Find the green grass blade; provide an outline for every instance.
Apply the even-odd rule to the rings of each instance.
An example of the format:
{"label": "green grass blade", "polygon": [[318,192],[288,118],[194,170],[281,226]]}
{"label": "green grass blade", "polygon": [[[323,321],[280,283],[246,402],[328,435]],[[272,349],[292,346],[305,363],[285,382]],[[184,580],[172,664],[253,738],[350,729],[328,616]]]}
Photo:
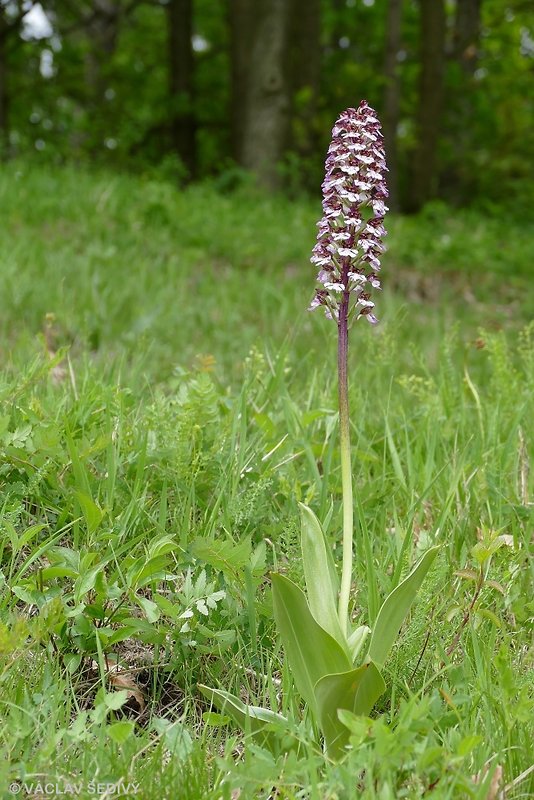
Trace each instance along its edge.
{"label": "green grass blade", "polygon": [[377,579],[369,531],[366,523],[364,510],[358,492],[355,492],[355,498],[358,522],[361,533],[361,539],[363,544],[364,562],[366,574],[367,588],[367,607],[369,624],[373,625],[378,613],[379,607],[379,594],[377,586]]}

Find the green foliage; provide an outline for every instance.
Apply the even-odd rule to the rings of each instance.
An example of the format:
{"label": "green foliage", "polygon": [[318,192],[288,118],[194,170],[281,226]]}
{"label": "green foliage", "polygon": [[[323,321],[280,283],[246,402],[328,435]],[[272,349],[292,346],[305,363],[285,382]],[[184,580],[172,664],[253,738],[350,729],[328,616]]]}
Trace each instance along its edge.
{"label": "green foliage", "polygon": [[[224,4],[208,0],[194,2],[193,98],[169,96],[168,21],[167,3],[117,1],[117,16],[89,12],[84,6],[48,0],[41,3],[54,28],[43,39],[21,38],[19,27],[9,35],[6,56],[10,137],[1,149],[45,163],[86,161],[143,172],[178,183],[186,180],[190,172],[171,137],[171,122],[174,113],[192,112],[196,129],[196,174],[202,177],[217,176],[219,187],[229,189],[245,180],[234,162],[236,143],[228,109],[232,91],[231,35]],[[457,53],[456,3],[445,3],[446,29],[444,76],[445,112],[441,121],[436,180],[441,198],[466,205],[474,201],[486,207],[509,199],[509,207],[527,209],[533,200],[529,168],[534,147],[529,100],[532,54],[532,10],[520,0],[486,0],[481,5],[480,31],[473,32],[467,50],[467,74]],[[318,83],[290,80],[291,129],[280,170],[285,191],[297,194],[320,185],[328,132],[341,109],[356,105],[363,96],[384,116],[386,76],[383,71],[387,32],[387,8],[383,3],[320,3],[320,41],[316,49]],[[413,178],[414,147],[416,143],[420,62],[420,9],[413,3],[404,5],[397,62],[400,108],[397,141],[400,182],[406,193]],[[288,50],[295,51],[296,43],[290,39]]]}
{"label": "green foliage", "polygon": [[387,656],[397,637],[403,622],[424,579],[428,570],[437,554],[439,548],[435,547],[427,551],[410,573],[398,586],[394,588],[384,601],[380,609],[374,625],[369,648],[368,657],[379,666],[383,666]]}
{"label": "green foliage", "polygon": [[[349,740],[343,759],[332,764],[318,745],[319,731],[293,690],[292,668],[277,643],[268,573],[275,569],[300,587],[308,585],[299,547],[297,500],[316,509],[335,563],[339,561],[340,476],[338,462],[331,326],[306,314],[309,251],[316,208],[258,197],[247,189],[229,197],[204,184],[179,193],[166,183],[64,169],[53,172],[21,163],[6,166],[0,181],[4,225],[0,234],[0,274],[7,299],[0,318],[3,354],[0,380],[0,786],[36,773],[51,781],[140,781],[142,798],[227,799],[239,789],[243,798],[284,797],[465,797],[485,798],[498,767],[509,798],[532,794],[533,693],[530,624],[532,616],[532,474],[534,347],[528,287],[532,252],[521,221],[508,220],[504,248],[495,218],[445,209],[392,223],[380,329],[360,330],[350,360],[355,495],[360,536],[354,551],[353,629],[352,665],[364,662],[382,601],[436,540],[442,547],[382,671],[386,689],[366,717],[342,714]],[[227,709],[214,716],[198,685],[220,687],[246,706],[263,707],[287,719],[288,728],[268,750],[242,734]],[[140,711],[127,691],[142,693],[146,709]],[[130,686],[113,684],[115,663]],[[484,582],[464,625],[482,570]]]}

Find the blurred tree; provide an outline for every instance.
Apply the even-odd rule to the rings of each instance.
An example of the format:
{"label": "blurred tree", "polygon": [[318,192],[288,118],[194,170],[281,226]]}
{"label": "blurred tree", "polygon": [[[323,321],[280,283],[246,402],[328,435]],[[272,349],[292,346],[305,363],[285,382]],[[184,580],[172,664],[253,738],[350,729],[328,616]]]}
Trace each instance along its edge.
{"label": "blurred tree", "polygon": [[457,0],[455,13],[453,51],[456,59],[467,76],[472,76],[476,67],[478,54],[481,18],[481,0]]}
{"label": "blurred tree", "polygon": [[317,115],[320,85],[322,53],[321,44],[321,0],[291,0],[288,54],[291,98],[292,102],[292,135],[290,145],[302,160],[309,159],[317,150],[320,133],[317,129]]}
{"label": "blurred tree", "polygon": [[341,110],[366,98],[382,116],[390,171],[391,206],[415,210],[434,195],[455,203],[501,201],[505,184],[510,196],[534,199],[529,171],[534,152],[531,99],[534,56],[534,5],[526,0],[365,0],[75,0],[0,0],[0,149],[12,156],[31,152],[40,159],[89,159],[138,170],[156,167],[177,181],[189,176],[222,175],[221,186],[236,183],[235,163],[252,170],[266,188],[281,185],[290,191],[319,187],[331,126]]}
{"label": "blurred tree", "polygon": [[420,67],[419,94],[417,116],[417,143],[413,163],[413,180],[409,206],[411,210],[417,210],[435,196],[438,186],[438,144],[442,119],[445,61],[445,44],[446,20],[444,0],[420,0]]}
{"label": "blurred tree", "polygon": [[6,46],[7,34],[9,27],[6,17],[6,12],[4,6],[0,4],[0,157],[8,153],[9,135],[8,105],[9,101],[7,84],[8,80],[7,47]]}
{"label": "blurred tree", "polygon": [[243,116],[244,100],[249,88],[249,73],[251,58],[252,42],[254,31],[254,12],[250,0],[228,0],[228,20],[230,32],[230,78],[231,82],[230,103],[232,155],[237,163],[242,163],[244,131]]}
{"label": "blurred tree", "polygon": [[448,77],[446,88],[446,123],[443,134],[450,139],[454,139],[455,159],[442,173],[440,184],[441,194],[451,200],[467,199],[473,188],[472,180],[469,176],[470,162],[469,154],[476,146],[476,133],[477,95],[478,87],[475,73],[479,56],[482,0],[457,0],[452,25],[452,40],[448,49],[449,62]]}
{"label": "blurred tree", "polygon": [[[240,124],[241,130],[237,150],[237,159],[239,164],[255,173],[260,183],[267,188],[275,188],[280,184],[277,166],[281,160],[286,145],[290,119],[290,87],[287,65],[288,36],[290,21],[290,3],[285,0],[259,0],[254,4],[232,0],[230,7],[230,16],[232,27],[232,58],[237,58],[237,63],[232,69],[232,76],[238,79],[232,88],[234,127]],[[245,42],[243,53],[238,52]]]}
{"label": "blurred tree", "polygon": [[106,68],[115,52],[119,33],[120,16],[122,10],[120,0],[93,0],[92,5],[83,10],[81,4],[78,9],[80,13],[80,25],[85,27],[91,45],[88,49],[86,57],[86,79],[89,91],[89,97],[96,110],[100,107],[105,96],[108,80],[106,73]]}
{"label": "blurred tree", "polygon": [[[116,64],[115,59],[124,27],[132,14],[138,7],[153,0],[79,0],[75,4],[69,0],[42,0],[42,5],[53,25],[54,35],[58,41],[58,60],[65,70],[62,80],[56,82],[75,105],[75,117],[79,119],[78,127],[73,126],[71,142],[77,149],[84,149],[94,156],[101,152],[103,141],[112,139],[111,132],[115,130],[119,121],[110,100],[116,95],[113,86],[116,76]],[[130,73],[130,89],[134,78]]]}
{"label": "blurred tree", "polygon": [[400,113],[400,82],[398,58],[401,46],[402,0],[389,0],[386,24],[386,41],[384,71],[385,87],[383,106],[383,127],[387,161],[389,171],[388,175],[389,205],[393,210],[399,210],[397,135]]}
{"label": "blurred tree", "polygon": [[194,103],[194,56],[192,44],[193,38],[193,0],[169,0],[167,7],[169,52],[170,129],[173,150],[183,162],[192,178],[195,174],[197,164],[196,145],[196,123]]}
{"label": "blurred tree", "polygon": [[9,112],[10,103],[9,84],[9,46],[16,47],[20,42],[20,33],[23,19],[33,5],[31,1],[24,3],[16,1],[10,2],[6,0],[0,0],[0,158],[6,157],[9,153],[9,135],[10,131]]}

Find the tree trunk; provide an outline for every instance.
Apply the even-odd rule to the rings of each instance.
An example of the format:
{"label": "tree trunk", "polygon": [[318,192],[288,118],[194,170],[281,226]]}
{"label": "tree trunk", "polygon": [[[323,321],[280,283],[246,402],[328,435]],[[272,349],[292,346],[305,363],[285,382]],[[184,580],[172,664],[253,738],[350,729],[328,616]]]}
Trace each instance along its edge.
{"label": "tree trunk", "polygon": [[[278,187],[279,177],[276,168],[282,157],[286,143],[289,121],[290,93],[285,60],[287,48],[290,4],[285,0],[258,0],[254,3],[243,0],[232,0],[230,11],[233,19],[231,52],[236,58],[236,50],[244,43],[235,38],[238,32],[251,31],[249,42],[233,67],[232,72],[238,79],[232,88],[233,94],[234,121],[242,127],[238,139],[238,163],[256,174],[261,185],[271,189]],[[237,20],[234,14],[244,11],[244,19]],[[248,69],[244,68],[248,59]],[[244,87],[240,79],[244,79]]]}
{"label": "tree trunk", "polygon": [[25,16],[32,7],[33,3],[25,4],[20,2],[13,4],[11,17],[7,18],[6,9],[7,4],[4,0],[0,0],[0,161],[9,155],[10,145],[10,119],[9,73],[10,75],[8,54],[13,38],[15,42],[14,48],[20,41],[20,32],[22,23]]}
{"label": "tree trunk", "polygon": [[316,151],[320,133],[317,129],[317,120],[316,116],[320,85],[321,59],[321,0],[292,0],[289,36],[290,45],[289,52],[289,72],[291,84],[292,112],[292,148],[305,160]]}
{"label": "tree trunk", "polygon": [[389,0],[386,24],[386,41],[384,71],[385,82],[383,125],[387,165],[389,169],[388,177],[389,201],[390,208],[395,211],[399,209],[398,167],[397,144],[397,130],[399,122],[400,108],[400,82],[397,58],[401,45],[402,0]]}
{"label": "tree trunk", "polygon": [[480,26],[481,0],[457,0],[454,28],[454,55],[466,75],[470,78],[476,69],[479,42]]}
{"label": "tree trunk", "polygon": [[455,157],[453,162],[449,165],[441,183],[441,191],[449,200],[464,201],[468,200],[473,180],[472,162],[468,156],[475,145],[473,138],[473,115],[477,112],[474,95],[477,89],[474,74],[476,69],[480,31],[480,20],[481,0],[457,0],[455,14],[451,57],[457,66],[456,84],[461,86],[461,91],[452,91],[447,99],[447,120],[449,135],[454,135],[455,147]]}
{"label": "tree trunk", "polygon": [[171,101],[171,115],[170,130],[173,149],[185,165],[192,178],[196,172],[196,123],[194,107],[194,55],[192,46],[193,24],[193,0],[170,0],[168,7],[169,77],[169,90]]}
{"label": "tree trunk", "polygon": [[444,0],[421,0],[420,5],[421,22],[420,27],[421,44],[420,49],[420,74],[418,124],[418,141],[415,154],[411,209],[416,211],[436,194],[438,179],[437,166],[437,155],[443,103],[443,85],[445,54],[445,7]]}
{"label": "tree trunk", "polygon": [[344,20],[344,14],[346,7],[346,0],[330,0],[330,8],[333,18],[334,23],[331,28],[329,43],[330,47],[335,51],[339,49],[339,41],[345,33]]}

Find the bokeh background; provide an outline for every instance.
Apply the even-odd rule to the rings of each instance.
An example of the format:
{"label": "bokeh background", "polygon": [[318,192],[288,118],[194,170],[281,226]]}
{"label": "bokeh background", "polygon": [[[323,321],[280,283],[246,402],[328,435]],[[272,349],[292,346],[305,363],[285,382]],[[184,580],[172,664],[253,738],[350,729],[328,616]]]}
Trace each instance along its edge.
{"label": "bokeh background", "polygon": [[252,171],[264,187],[292,193],[318,191],[331,127],[340,110],[366,98],[383,119],[390,170],[391,208],[414,212],[436,197],[453,204],[511,205],[526,210],[534,199],[531,175],[534,144],[533,108],[534,7],[529,0],[45,0],[0,0],[0,138],[3,157],[32,155],[42,161],[97,162],[125,170],[157,170],[179,183],[214,175],[224,189],[244,180],[243,170]]}

